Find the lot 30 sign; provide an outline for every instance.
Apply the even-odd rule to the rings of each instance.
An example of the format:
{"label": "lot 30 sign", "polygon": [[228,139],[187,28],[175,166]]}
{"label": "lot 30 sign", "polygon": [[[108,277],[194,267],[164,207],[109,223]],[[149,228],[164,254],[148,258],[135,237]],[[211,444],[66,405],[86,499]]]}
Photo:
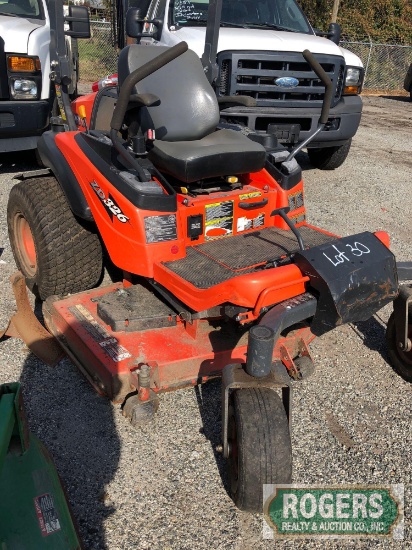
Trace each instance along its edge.
{"label": "lot 30 sign", "polygon": [[373,486],[336,486],[332,487],[322,486],[265,486],[264,488],[264,511],[266,523],[264,527],[264,533],[265,538],[273,538],[269,536],[265,536],[268,532],[268,526],[272,529],[275,536],[290,537],[294,536],[309,537],[343,537],[347,538],[362,537],[384,537],[398,539],[403,539],[403,485]]}

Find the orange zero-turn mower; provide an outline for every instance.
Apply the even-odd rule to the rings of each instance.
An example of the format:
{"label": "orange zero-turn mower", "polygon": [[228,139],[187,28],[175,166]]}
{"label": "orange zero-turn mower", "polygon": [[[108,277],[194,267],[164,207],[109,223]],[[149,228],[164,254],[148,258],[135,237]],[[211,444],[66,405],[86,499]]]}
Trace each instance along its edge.
{"label": "orange zero-turn mower", "polygon": [[[245,134],[245,129],[220,127],[218,103],[197,56],[183,43],[172,47],[130,45],[121,51],[118,64],[119,88],[108,88],[75,101],[69,112],[63,78],[56,86],[63,115],[39,141],[39,152],[47,169],[41,176],[29,174],[11,190],[8,208],[9,235],[15,258],[29,288],[43,301],[45,324],[97,391],[122,404],[123,412],[136,424],[147,421],[157,406],[159,392],[201,383],[215,376],[222,376],[222,451],[227,459],[232,496],[239,509],[254,511],[262,510],[262,483],[291,483],[292,455],[289,428],[291,397],[290,380],[307,376],[314,369],[309,347],[312,339],[344,323],[366,320],[398,294],[397,270],[387,234],[366,232],[342,238],[306,223],[301,171],[292,154],[279,147],[271,134]],[[96,289],[102,274],[103,249],[123,275],[123,281]],[[309,51],[305,54],[313,69],[327,85],[328,77]],[[326,123],[330,96],[328,85],[321,123]]]}

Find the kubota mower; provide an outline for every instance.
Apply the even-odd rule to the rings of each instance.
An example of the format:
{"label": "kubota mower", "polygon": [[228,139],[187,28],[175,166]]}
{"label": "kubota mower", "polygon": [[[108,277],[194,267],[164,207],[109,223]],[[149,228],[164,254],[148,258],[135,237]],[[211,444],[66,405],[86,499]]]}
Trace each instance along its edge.
{"label": "kubota mower", "polygon": [[[263,483],[290,483],[293,459],[289,431],[292,380],[307,376],[314,369],[309,347],[312,339],[344,323],[365,320],[398,295],[397,269],[387,234],[366,232],[342,238],[306,223],[301,171],[292,154],[277,145],[275,136],[219,126],[219,106],[198,57],[183,43],[171,48],[131,45],[121,52],[118,65],[119,86],[77,99],[70,111],[59,55],[55,59],[55,82],[62,115],[39,142],[39,152],[47,169],[41,176],[28,174],[11,190],[8,208],[9,235],[14,255],[30,289],[43,300],[46,325],[98,392],[121,404],[124,412],[135,424],[146,421],[156,408],[161,391],[204,382],[213,377],[222,376],[222,452],[227,459],[231,490],[235,502],[243,510],[261,511]],[[96,288],[101,276],[103,250],[124,275],[121,282]],[[326,123],[331,97],[327,74],[308,51],[305,57],[326,87],[322,124]]]}

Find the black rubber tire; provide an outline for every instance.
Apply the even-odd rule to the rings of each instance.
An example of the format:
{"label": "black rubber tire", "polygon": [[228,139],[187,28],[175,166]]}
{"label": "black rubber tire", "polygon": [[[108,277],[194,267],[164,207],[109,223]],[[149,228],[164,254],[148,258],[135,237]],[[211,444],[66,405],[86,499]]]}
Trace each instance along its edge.
{"label": "black rubber tire", "polygon": [[[392,313],[388,321],[386,333],[386,342],[389,359],[395,371],[405,380],[412,383],[412,351],[406,352],[400,350],[397,344],[396,337],[395,322],[394,313]],[[409,324],[408,333],[409,338],[412,339],[412,324]],[[409,308],[409,320],[412,320],[412,308]]]}
{"label": "black rubber tire", "polygon": [[341,166],[346,159],[349,153],[351,145],[351,138],[346,143],[340,146],[308,149],[308,154],[310,161],[313,166],[322,170],[333,170]]}
{"label": "black rubber tire", "polygon": [[10,192],[7,211],[9,238],[16,264],[25,277],[28,288],[43,301],[50,295],[64,295],[89,289],[97,285],[101,277],[103,260],[102,246],[93,226],[88,226],[74,216],[58,181],[53,177],[39,177],[20,182]]}
{"label": "black rubber tire", "polygon": [[229,458],[227,462],[231,496],[239,509],[251,512],[263,512],[263,484],[291,484],[292,468],[292,449],[287,416],[282,401],[276,392],[267,388],[248,388],[234,391],[231,396],[228,421],[228,430],[230,449]]}

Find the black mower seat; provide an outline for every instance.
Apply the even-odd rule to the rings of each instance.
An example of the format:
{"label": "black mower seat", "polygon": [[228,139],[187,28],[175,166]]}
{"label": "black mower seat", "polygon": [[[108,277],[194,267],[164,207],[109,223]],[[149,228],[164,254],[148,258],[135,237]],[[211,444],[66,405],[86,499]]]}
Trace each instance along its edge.
{"label": "black mower seat", "polygon": [[[199,57],[193,51],[189,50],[180,56],[139,82],[133,90],[133,94],[156,94],[160,100],[150,106],[130,107],[128,114],[129,119],[135,117],[144,133],[151,129],[155,129],[156,137],[148,157],[158,169],[186,183],[212,177],[258,171],[264,167],[266,154],[265,149],[239,132],[228,130],[215,131],[219,120],[219,108],[215,93],[206,77]],[[118,74],[120,87],[129,74],[157,57],[169,48],[163,46],[129,45],[120,52],[118,63]]]}
{"label": "black mower seat", "polygon": [[201,179],[230,174],[230,175],[257,171],[261,170],[265,162],[265,151],[261,145],[253,142],[240,133],[230,130],[220,130],[208,135],[200,140],[171,142],[156,140],[153,148],[149,154],[149,158],[158,169],[177,178],[183,182],[190,183]]}

